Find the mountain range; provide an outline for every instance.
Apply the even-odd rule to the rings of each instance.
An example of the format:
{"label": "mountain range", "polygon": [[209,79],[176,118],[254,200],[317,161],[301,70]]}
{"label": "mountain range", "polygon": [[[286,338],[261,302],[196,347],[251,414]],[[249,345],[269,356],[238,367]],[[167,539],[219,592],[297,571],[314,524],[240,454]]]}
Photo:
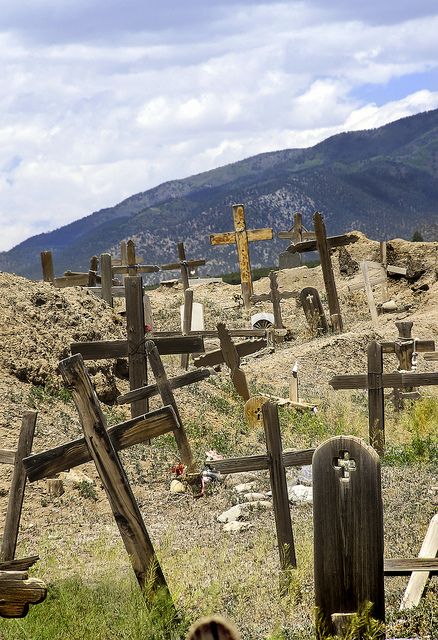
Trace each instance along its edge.
{"label": "mountain range", "polygon": [[[31,237],[8,251],[0,253],[0,269],[37,279],[41,277],[40,252],[47,249],[53,252],[56,276],[67,270],[88,270],[90,256],[108,251],[118,256],[120,241],[133,238],[138,252],[147,264],[162,264],[177,259],[176,242],[184,241],[188,259],[207,258],[203,273],[216,274],[235,270],[237,266],[235,246],[210,246],[208,234],[233,230],[231,207],[232,203],[244,203],[248,228],[272,227],[277,232],[292,227],[294,211],[302,211],[304,226],[311,228],[312,213],[317,210],[323,213],[329,235],[337,234],[355,229],[364,232],[368,237],[380,240],[398,237],[410,239],[416,229],[428,240],[438,240],[438,109],[404,118],[375,129],[337,134],[307,149],[289,149],[261,154],[187,178],[170,181],[128,198],[112,207],[103,209],[58,229]],[[278,264],[278,254],[288,245],[286,240],[252,242],[251,259],[253,267]]]}

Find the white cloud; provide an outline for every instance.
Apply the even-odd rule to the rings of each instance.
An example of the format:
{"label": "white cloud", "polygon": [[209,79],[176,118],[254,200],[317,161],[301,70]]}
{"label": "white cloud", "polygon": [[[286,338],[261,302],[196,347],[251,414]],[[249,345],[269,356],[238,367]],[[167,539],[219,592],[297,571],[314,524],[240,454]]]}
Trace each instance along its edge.
{"label": "white cloud", "polygon": [[[13,4],[0,18],[0,53],[2,81],[0,88],[0,248],[7,249],[28,235],[57,227],[166,180],[189,175],[265,151],[288,147],[309,146],[340,131],[378,126],[396,118],[438,106],[438,94],[425,86],[422,91],[410,90],[407,78],[404,98],[387,96],[383,104],[372,98],[372,88],[438,69],[438,12],[432,15],[429,2],[416,3],[417,13],[404,2],[399,23],[381,10],[381,20],[368,21],[367,12],[372,5],[378,17],[380,3],[369,4],[361,13],[353,13],[342,0],[320,7],[317,2],[266,3],[217,1],[205,12],[201,3],[188,5],[188,14],[197,16],[191,28],[187,15],[179,25],[176,17],[164,20],[173,3],[165,2],[151,24],[139,0],[128,0],[129,7],[138,9],[137,20],[116,14],[112,0],[106,3],[108,22],[99,27],[100,0],[95,4],[97,13],[91,15],[88,2],[63,4],[56,19],[52,16],[53,0],[41,0],[39,22],[29,27],[30,16]],[[72,28],[67,23],[74,16],[90,18]],[[362,97],[361,88],[368,87],[366,100]]]}

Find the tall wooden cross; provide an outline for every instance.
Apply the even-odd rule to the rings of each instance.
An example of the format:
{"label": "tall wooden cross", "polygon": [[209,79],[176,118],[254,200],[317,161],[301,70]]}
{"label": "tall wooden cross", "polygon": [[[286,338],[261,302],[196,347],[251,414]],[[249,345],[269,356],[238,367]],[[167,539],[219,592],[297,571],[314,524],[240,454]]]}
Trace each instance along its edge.
{"label": "tall wooden cross", "polygon": [[11,483],[7,510],[0,553],[0,561],[9,561],[14,559],[17,542],[20,521],[25,489],[26,477],[25,469],[23,463],[23,459],[31,454],[33,439],[37,417],[37,413],[33,411],[28,411],[23,415],[22,424],[16,451],[12,450],[0,450],[0,463],[8,463],[14,466]]}
{"label": "tall wooden cross", "polygon": [[277,274],[274,270],[269,273],[270,285],[270,294],[259,294],[251,296],[251,302],[255,303],[265,301],[270,301],[273,307],[274,323],[274,327],[277,329],[283,329],[284,327],[282,319],[280,302],[282,299],[299,298],[299,292],[279,291],[277,278]]}
{"label": "tall wooden cross", "polygon": [[119,266],[112,266],[112,274],[125,274],[131,276],[137,275],[141,273],[150,273],[157,272],[161,269],[156,265],[139,264],[136,255],[135,245],[133,241],[129,240],[126,245],[127,249],[127,264]]}
{"label": "tall wooden cross", "polygon": [[353,234],[346,234],[339,236],[327,237],[325,225],[321,214],[317,212],[313,216],[316,240],[307,240],[290,246],[287,250],[293,253],[297,252],[318,251],[320,258],[330,315],[330,320],[332,327],[335,332],[343,332],[343,324],[330,255],[330,250],[335,247],[342,246],[355,242],[358,238]]}
{"label": "tall wooden cross", "polygon": [[75,404],[81,421],[84,437],[47,451],[29,457],[23,460],[30,482],[93,460],[105,490],[123,541],[139,583],[142,589],[152,572],[153,587],[166,587],[166,583],[146,528],[125,472],[118,456],[117,451],[165,433],[178,431],[180,425],[173,408],[169,406],[107,429],[106,421],[81,356],[77,354],[60,362],[59,368],[66,384],[71,388]]}
{"label": "tall wooden cross", "polygon": [[[134,390],[147,384],[147,368],[145,348],[146,339],[143,300],[143,291],[142,280],[140,276],[128,276],[125,280],[127,332],[127,340],[84,342],[72,343],[71,348],[72,355],[80,353],[85,360],[92,360],[128,357],[130,389]],[[167,354],[204,352],[203,337],[190,336],[162,337],[151,337],[157,346],[160,355]],[[148,401],[144,399],[136,401],[131,404],[131,413],[132,417],[146,413],[148,409]]]}
{"label": "tall wooden cross", "polygon": [[219,233],[210,235],[210,242],[213,246],[227,244],[236,244],[238,255],[241,280],[242,295],[246,309],[250,309],[250,297],[253,293],[251,269],[249,250],[249,241],[270,240],[273,238],[273,232],[271,228],[266,228],[254,230],[247,230],[243,204],[237,204],[232,206],[233,217],[235,230],[232,232]]}
{"label": "tall wooden cross", "polygon": [[396,388],[403,389],[407,387],[438,385],[438,372],[430,373],[403,372],[383,373],[383,346],[375,340],[369,344],[367,352],[368,366],[368,374],[340,375],[334,376],[329,383],[335,390],[346,389],[368,389],[369,435],[370,443],[380,455],[383,455],[385,446],[384,419],[384,388]]}
{"label": "tall wooden cross", "polygon": [[316,236],[314,232],[309,231],[303,226],[302,221],[302,214],[297,211],[294,215],[294,226],[290,230],[286,231],[280,231],[277,235],[279,239],[287,239],[292,240],[292,243],[295,244],[300,243],[306,240],[315,240]]}
{"label": "tall wooden cross", "polygon": [[186,254],[183,241],[178,244],[178,254],[179,260],[178,262],[161,265],[161,270],[175,270],[180,269],[181,273],[181,278],[184,291],[189,287],[189,277],[197,274],[197,270],[199,266],[204,266],[206,263],[205,259],[191,260],[186,260]]}
{"label": "tall wooden cross", "polygon": [[267,451],[267,455],[257,455],[205,463],[213,466],[219,472],[226,474],[264,470],[269,470],[272,493],[281,569],[288,569],[296,567],[296,558],[285,472],[286,467],[307,465],[311,463],[314,449],[290,452],[283,452],[277,406],[267,401],[263,406],[259,417],[260,425],[264,428]]}

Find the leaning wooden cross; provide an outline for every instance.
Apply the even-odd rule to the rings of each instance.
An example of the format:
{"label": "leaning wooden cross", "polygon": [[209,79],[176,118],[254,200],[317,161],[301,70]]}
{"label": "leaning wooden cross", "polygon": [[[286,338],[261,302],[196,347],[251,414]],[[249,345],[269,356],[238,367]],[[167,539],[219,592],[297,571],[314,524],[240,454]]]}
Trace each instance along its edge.
{"label": "leaning wooden cross", "polygon": [[296,567],[296,559],[295,550],[285,472],[286,467],[307,465],[311,463],[314,449],[289,452],[283,452],[277,406],[267,401],[262,407],[259,417],[260,425],[264,427],[267,451],[267,455],[257,455],[205,463],[213,466],[218,471],[224,474],[265,470],[269,470],[272,493],[280,562],[282,569],[288,569]]}
{"label": "leaning wooden cross", "polygon": [[343,332],[343,325],[339,302],[331,260],[330,253],[331,249],[340,246],[344,246],[357,241],[357,236],[353,234],[346,234],[339,236],[327,237],[325,225],[321,214],[317,212],[313,216],[316,240],[309,240],[299,243],[291,245],[287,250],[293,253],[297,252],[318,251],[319,253],[330,314],[330,322],[332,327],[335,332]]}
{"label": "leaning wooden cross", "polygon": [[[128,357],[130,389],[134,390],[147,384],[147,369],[145,349],[146,338],[143,299],[143,291],[142,280],[140,276],[129,276],[125,278],[126,302],[127,339],[123,340],[73,343],[71,347],[72,354],[80,353],[85,360],[92,360]],[[204,348],[203,338],[195,336],[160,337],[152,336],[160,354],[169,354],[203,352]],[[148,403],[145,398],[131,403],[131,413],[132,417],[146,413],[148,408]]]}
{"label": "leaning wooden cross", "polygon": [[83,437],[47,451],[25,458],[24,463],[30,482],[93,460],[95,464],[105,490],[126,549],[128,553],[139,584],[143,588],[150,579],[155,587],[167,586],[150,539],[124,470],[116,452],[170,431],[176,433],[181,427],[172,407],[168,406],[107,429],[106,421],[81,356],[77,354],[60,362],[59,368],[65,382],[71,390],[84,433]]}
{"label": "leaning wooden cross", "polygon": [[14,466],[11,483],[0,554],[0,561],[10,561],[14,559],[16,548],[18,535],[26,481],[26,473],[23,463],[23,459],[31,454],[33,439],[37,417],[37,413],[33,411],[24,412],[18,443],[17,450],[0,450],[0,463],[8,463]]}
{"label": "leaning wooden cross", "polygon": [[236,244],[238,253],[241,282],[242,295],[246,309],[250,309],[250,297],[253,292],[251,269],[249,250],[249,242],[261,240],[271,240],[273,237],[273,232],[271,228],[266,228],[254,230],[247,230],[246,225],[244,209],[244,204],[237,204],[232,207],[235,231],[210,235],[210,242],[213,246],[227,244]]}
{"label": "leaning wooden cross", "polygon": [[277,273],[274,271],[270,271],[269,275],[270,283],[270,293],[263,294],[251,295],[251,302],[255,303],[259,302],[270,301],[273,307],[274,323],[274,329],[283,329],[284,327],[282,319],[280,301],[284,299],[296,298],[299,296],[299,292],[279,291],[277,277]]}
{"label": "leaning wooden cross", "polygon": [[[430,373],[403,372],[383,373],[383,353],[384,347],[376,341],[372,341],[369,345],[367,350],[368,368],[368,374],[342,375],[334,376],[329,383],[335,390],[346,389],[368,389],[369,435],[370,443],[380,455],[383,455],[385,447],[384,418],[384,388],[396,388],[403,389],[407,387],[438,385],[438,372]],[[391,347],[387,347],[390,353]]]}

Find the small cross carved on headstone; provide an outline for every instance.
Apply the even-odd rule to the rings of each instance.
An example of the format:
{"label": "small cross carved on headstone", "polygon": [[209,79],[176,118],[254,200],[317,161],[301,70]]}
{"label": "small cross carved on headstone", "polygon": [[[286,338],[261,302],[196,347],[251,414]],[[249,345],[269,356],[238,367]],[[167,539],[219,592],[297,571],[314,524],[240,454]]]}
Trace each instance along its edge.
{"label": "small cross carved on headstone", "polygon": [[340,481],[349,481],[351,471],[356,470],[356,461],[350,458],[350,455],[348,451],[340,451],[338,458],[334,460],[334,465],[335,469],[340,470],[341,474]]}

